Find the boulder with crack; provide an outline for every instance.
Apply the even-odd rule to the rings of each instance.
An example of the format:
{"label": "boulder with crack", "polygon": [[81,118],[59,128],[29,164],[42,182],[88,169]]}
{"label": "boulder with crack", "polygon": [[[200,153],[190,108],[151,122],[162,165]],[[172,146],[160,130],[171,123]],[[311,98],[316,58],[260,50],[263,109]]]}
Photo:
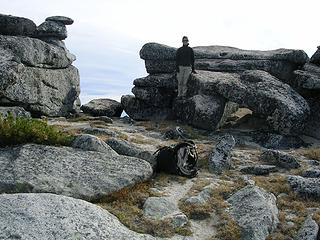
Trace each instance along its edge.
{"label": "boulder with crack", "polygon": [[307,101],[288,85],[283,83],[265,71],[256,70],[252,71],[244,71],[241,75],[228,73],[203,71],[198,71],[198,74],[191,74],[191,82],[194,87],[194,91],[199,94],[214,95],[219,94],[230,101],[238,103],[240,106],[248,108],[261,117],[267,120],[268,123],[273,130],[287,135],[300,133],[304,129],[304,125],[310,113],[310,109]]}
{"label": "boulder with crack", "polygon": [[235,220],[241,228],[241,233],[242,239],[251,240],[265,240],[268,236],[271,233],[275,230],[279,221],[278,216],[279,212],[276,203],[276,197],[271,193],[266,192],[264,189],[254,186],[247,186],[234,194],[227,200],[230,205],[229,211]]}
{"label": "boulder with crack", "polygon": [[91,201],[98,199],[113,192],[146,180],[150,178],[152,174],[152,169],[149,163],[141,159],[119,155],[108,146],[105,146],[104,152],[89,151],[68,147],[60,147],[31,144],[3,148],[0,149],[0,193],[35,192],[49,192],[73,197]]}

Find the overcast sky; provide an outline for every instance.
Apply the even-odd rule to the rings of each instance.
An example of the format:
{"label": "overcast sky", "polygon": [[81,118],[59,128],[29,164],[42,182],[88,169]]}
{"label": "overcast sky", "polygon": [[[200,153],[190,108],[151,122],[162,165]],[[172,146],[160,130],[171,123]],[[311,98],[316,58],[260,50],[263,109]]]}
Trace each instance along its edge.
{"label": "overcast sky", "polygon": [[190,42],[190,46],[211,45],[222,45],[248,49],[269,50],[279,48],[285,48],[304,49],[310,57],[316,51],[316,47],[320,45],[319,14],[320,0],[269,0],[265,1],[257,0],[199,0],[195,1],[153,0],[50,0],[0,0],[1,13],[31,18],[38,26],[49,16],[60,15],[68,16],[74,19],[74,24],[67,27],[69,36],[65,41],[69,50],[77,56],[77,60],[74,64],[79,68],[81,89],[80,97],[83,104],[94,98],[106,97],[120,100],[121,95],[131,93],[132,83],[135,78],[146,76],[144,63],[139,57],[139,51],[145,42],[157,42],[176,47],[180,47],[182,35],[188,35]]}

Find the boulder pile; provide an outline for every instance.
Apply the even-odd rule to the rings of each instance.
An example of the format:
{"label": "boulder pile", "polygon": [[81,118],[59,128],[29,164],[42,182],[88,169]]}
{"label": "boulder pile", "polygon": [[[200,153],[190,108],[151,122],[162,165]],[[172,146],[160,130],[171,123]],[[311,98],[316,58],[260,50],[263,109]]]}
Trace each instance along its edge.
{"label": "boulder pile", "polygon": [[[140,57],[145,61],[145,65],[148,76],[134,80],[133,95],[122,96],[121,102],[127,114],[135,120],[170,119],[177,119],[196,127],[209,130],[214,130],[222,126],[228,117],[240,107],[250,108],[254,115],[266,120],[270,131],[286,135],[295,135],[301,133],[310,119],[310,110],[309,101],[297,85],[297,80],[301,74],[306,74],[301,69],[313,69],[313,74],[320,73],[314,64],[319,64],[317,52],[311,59],[310,63],[307,55],[303,50],[281,49],[267,51],[247,50],[222,46],[208,46],[194,47],[196,74],[191,74],[188,84],[188,90],[186,99],[177,99],[177,82],[175,72],[175,58],[176,48],[156,43],[146,43],[140,51]],[[312,90],[316,89],[317,84],[306,84],[312,86]]]}
{"label": "boulder pile", "polygon": [[79,82],[80,82],[78,70],[72,64],[76,57],[67,50],[63,41],[67,36],[65,24],[72,24],[73,20],[69,18],[57,16],[47,18],[45,22],[37,27],[31,20],[24,18],[16,17],[8,15],[0,15],[0,106],[19,106],[30,112],[34,116],[46,115],[47,116],[67,116],[73,113],[79,112],[80,102],[79,98],[80,90]]}

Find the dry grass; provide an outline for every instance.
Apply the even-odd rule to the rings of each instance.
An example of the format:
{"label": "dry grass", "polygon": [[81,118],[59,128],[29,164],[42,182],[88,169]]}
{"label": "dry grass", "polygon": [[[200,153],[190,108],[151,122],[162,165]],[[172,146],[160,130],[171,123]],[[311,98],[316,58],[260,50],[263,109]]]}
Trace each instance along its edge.
{"label": "dry grass", "polygon": [[[210,213],[214,212],[219,219],[219,222],[216,226],[217,230],[217,234],[210,239],[231,240],[236,240],[240,239],[240,235],[241,233],[240,228],[237,224],[232,218],[226,211],[228,205],[225,200],[236,191],[245,186],[245,183],[239,179],[234,182],[220,181],[218,186],[214,188],[213,192],[210,199],[205,204],[197,205],[190,205],[185,203],[185,198],[180,200],[179,205],[180,209],[190,218],[196,218],[196,219],[209,217]],[[194,196],[198,194],[202,189],[211,182],[207,179],[198,179],[190,190],[188,196]]]}
{"label": "dry grass", "polygon": [[320,161],[320,148],[308,148],[310,149],[306,149],[302,151],[302,154],[306,157],[310,159],[316,160]]}
{"label": "dry grass", "polygon": [[[267,177],[254,177],[255,182],[256,180],[256,185],[263,188],[268,191],[278,195],[281,193],[285,193],[287,194],[277,198],[277,206],[279,210],[279,219],[280,223],[274,233],[270,235],[267,239],[269,240],[282,239],[288,239],[288,237],[294,238],[308,215],[308,208],[320,208],[320,202],[309,199],[302,198],[293,192],[287,182],[287,178],[282,175],[275,174],[275,175]],[[287,223],[286,216],[289,214],[293,214],[297,216],[289,220],[295,224],[289,227]],[[320,224],[320,214],[318,213],[314,215],[314,219]]]}
{"label": "dry grass", "polygon": [[145,218],[143,214],[143,205],[147,198],[153,196],[158,196],[150,191],[150,189],[153,185],[153,182],[148,182],[140,183],[130,188],[125,188],[117,192],[113,193],[106,197],[98,201],[96,204],[118,217],[119,220],[125,225],[132,230],[141,233],[150,234],[157,237],[170,237],[176,234],[185,235],[191,235],[190,227],[191,226],[187,224],[186,226],[176,229],[171,226],[169,220],[160,220],[158,221]]}

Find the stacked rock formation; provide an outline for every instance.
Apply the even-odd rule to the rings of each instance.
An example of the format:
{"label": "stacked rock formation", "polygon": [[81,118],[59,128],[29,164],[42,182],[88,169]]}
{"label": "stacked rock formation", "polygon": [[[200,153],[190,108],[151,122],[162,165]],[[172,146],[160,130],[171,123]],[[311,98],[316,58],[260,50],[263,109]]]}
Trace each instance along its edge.
{"label": "stacked rock formation", "polygon": [[295,76],[294,71],[301,68],[309,59],[306,53],[302,50],[280,49],[269,51],[243,50],[231,47],[217,46],[194,47],[195,59],[195,68],[198,74],[192,74],[188,82],[187,100],[176,100],[177,90],[177,84],[175,74],[175,58],[176,48],[154,43],[146,43],[140,51],[140,57],[145,60],[145,65],[149,76],[134,80],[133,95],[122,96],[122,103],[129,116],[137,120],[162,119],[179,119],[196,127],[213,130],[221,126],[229,115],[237,109],[237,105],[248,108],[256,115],[268,121],[271,130],[283,134],[296,134],[302,130],[310,112],[307,101],[291,87],[295,85]]}
{"label": "stacked rock formation", "polygon": [[47,18],[45,22],[38,27],[29,19],[5,15],[0,15],[0,101],[0,106],[19,106],[30,112],[34,116],[46,115],[49,116],[66,116],[79,111],[80,103],[79,97],[80,91],[78,70],[71,64],[76,58],[66,48],[63,41],[67,36],[65,24],[72,24],[72,19],[64,17],[53,17]]}

